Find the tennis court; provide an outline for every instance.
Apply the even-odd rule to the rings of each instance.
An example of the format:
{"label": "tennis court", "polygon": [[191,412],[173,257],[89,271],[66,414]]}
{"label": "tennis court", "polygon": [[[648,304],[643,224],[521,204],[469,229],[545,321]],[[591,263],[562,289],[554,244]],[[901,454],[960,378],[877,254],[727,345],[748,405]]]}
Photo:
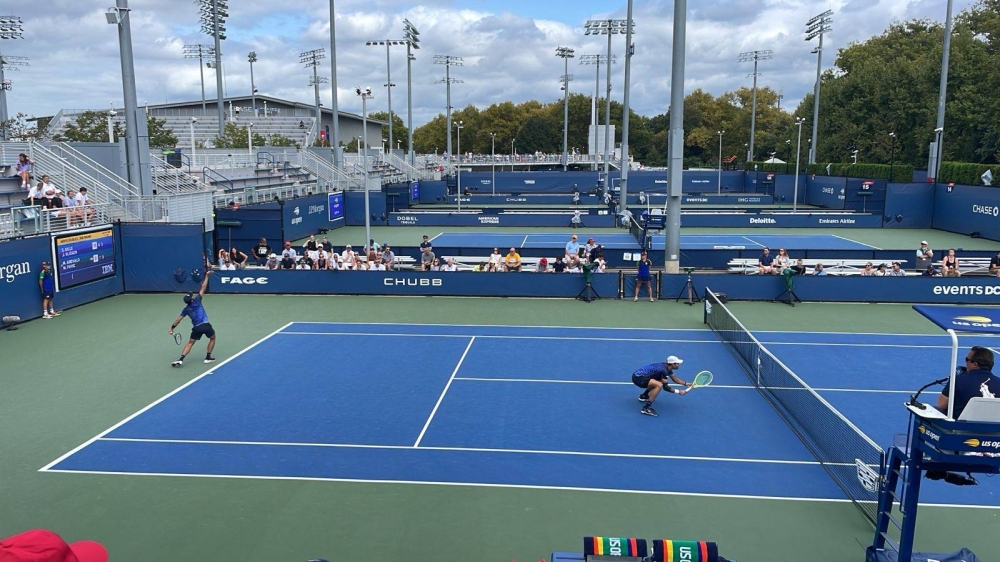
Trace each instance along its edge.
{"label": "tennis court", "polygon": [[[483,232],[446,232],[438,234],[431,241],[436,247],[476,248],[491,249],[495,247],[505,249],[510,247],[540,249],[562,249],[575,233],[582,242],[592,238],[607,249],[638,250],[637,239],[628,233],[582,232],[531,234],[514,234]],[[681,234],[680,250],[719,249],[785,248],[790,251],[801,250],[866,250],[879,249],[874,246],[833,234],[802,234],[796,235],[766,234]],[[665,235],[657,234],[652,237],[652,248],[663,249],[665,245]]]}
{"label": "tennis court", "polygon": [[[612,490],[666,494],[845,501],[844,493],[758,391],[712,330],[680,330],[295,322],[286,325],[45,467],[42,471],[374,482],[451,484],[584,490]],[[903,401],[949,360],[947,338],[936,336],[769,332],[757,334],[761,342],[874,441],[884,447],[907,425]],[[629,382],[629,374],[643,362],[660,360],[671,353],[686,360],[680,375],[689,380],[700,369],[715,373],[714,385],[683,396],[664,395],[656,402],[660,418],[639,415],[638,389]],[[940,482],[926,482],[922,495],[923,504],[1000,507],[1000,483],[986,479],[978,488],[956,488]],[[855,448],[859,438],[816,411],[804,430],[826,447]],[[372,361],[366,353],[332,364],[314,361],[304,350],[376,350],[393,361]],[[597,361],[553,361],[577,348],[596,345],[611,349]],[[787,394],[784,400],[815,407],[809,390],[785,386],[775,390]],[[833,467],[853,476],[855,450]],[[643,474],[662,475],[653,479],[636,477]]]}

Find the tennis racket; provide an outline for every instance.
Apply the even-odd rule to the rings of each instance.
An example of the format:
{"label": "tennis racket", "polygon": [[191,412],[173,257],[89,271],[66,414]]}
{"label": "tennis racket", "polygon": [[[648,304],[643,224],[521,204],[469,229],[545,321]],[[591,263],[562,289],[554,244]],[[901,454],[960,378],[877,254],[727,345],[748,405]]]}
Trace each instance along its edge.
{"label": "tennis racket", "polygon": [[712,383],[713,379],[713,374],[708,371],[701,371],[696,375],[692,381],[692,386],[687,389],[690,391],[699,388],[708,386]]}
{"label": "tennis racket", "polygon": [[177,345],[181,345],[183,337],[182,336],[179,332],[174,332],[173,334],[173,338],[175,342]]}

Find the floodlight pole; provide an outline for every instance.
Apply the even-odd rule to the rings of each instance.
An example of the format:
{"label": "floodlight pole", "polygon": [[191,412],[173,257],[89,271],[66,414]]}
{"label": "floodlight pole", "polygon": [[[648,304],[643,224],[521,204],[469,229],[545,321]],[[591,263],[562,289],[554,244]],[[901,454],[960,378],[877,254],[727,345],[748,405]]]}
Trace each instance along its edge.
{"label": "floodlight pole", "polygon": [[388,118],[388,131],[389,149],[391,152],[391,146],[393,142],[393,124],[391,100],[391,89],[393,85],[391,81],[391,74],[390,51],[391,42],[387,40],[385,45],[386,49],[387,71],[387,80],[386,84],[387,92]]}
{"label": "floodlight pole", "polygon": [[408,160],[411,167],[415,167],[415,154],[413,148],[413,131],[412,116],[413,112],[412,103],[412,61],[416,59],[411,50],[414,49],[419,49],[419,33],[413,25],[408,20],[404,19],[404,33],[406,41],[407,53],[407,122]]}
{"label": "floodlight pole", "polygon": [[818,121],[820,100],[823,41],[825,32],[831,31],[832,13],[830,9],[810,19],[806,24],[807,28],[806,42],[816,37],[820,38],[818,45],[813,52],[817,54],[817,70],[814,88],[814,101],[813,116],[810,146],[808,152],[808,164],[816,164],[816,153],[818,145]]}
{"label": "floodlight pole", "polygon": [[796,162],[794,183],[793,196],[793,214],[797,213],[797,199],[799,180],[800,168],[799,164],[801,143],[802,126],[805,120],[805,119],[799,116],[796,120],[796,125],[798,128],[798,133],[796,151]]}
{"label": "floodlight pole", "polygon": [[[4,141],[8,140],[8,122],[9,118],[6,94],[6,86],[4,72],[6,66],[12,66],[15,71],[17,66],[23,66],[27,65],[27,57],[4,57],[0,54],[0,136]],[[0,35],[0,39],[16,39],[23,38],[22,25],[21,19],[16,16],[8,16],[4,17],[0,17],[0,23],[3,27],[3,31]]]}
{"label": "floodlight pole", "polygon": [[126,125],[126,147],[129,181],[140,189],[141,195],[152,195],[153,191],[151,174],[150,170],[147,121],[144,114],[140,120],[137,98],[135,73],[130,24],[130,11],[127,0],[116,0],[116,9],[118,16],[117,26],[119,38]]}
{"label": "floodlight pole", "polygon": [[681,196],[682,188],[684,133],[683,127],[686,32],[686,0],[674,0],[671,91],[669,153],[669,172],[665,251],[665,272],[669,274],[679,273]]}
{"label": "floodlight pole", "polygon": [[218,133],[220,137],[224,135],[224,129],[225,119],[223,78],[220,29],[220,21],[218,7],[219,0],[201,0],[210,4],[214,43],[215,65],[217,89],[217,101]]}
{"label": "floodlight pole", "polygon": [[[607,193],[610,188],[610,153],[609,148],[610,138],[610,106],[611,84],[610,63],[609,61],[606,77],[605,129],[604,160],[604,192]],[[612,35],[609,27],[608,32],[607,58],[610,62],[611,52],[611,45]]]}
{"label": "floodlight pole", "polygon": [[946,103],[951,35],[952,31],[952,18],[953,0],[948,0],[947,5],[940,81],[936,125],[937,139],[934,149],[936,154],[932,154],[929,158],[928,173],[928,181],[933,182],[938,180],[941,163]]}
{"label": "floodlight pole", "polygon": [[257,55],[255,51],[251,51],[248,55],[248,60],[250,67],[251,89],[252,110],[255,118],[257,117],[256,100],[256,89],[254,80],[253,65],[258,60]]}
{"label": "floodlight pole", "polygon": [[194,126],[197,119],[192,117],[190,121],[190,128],[191,152],[191,157],[189,167],[189,173],[196,165],[196,154],[195,131]]}
{"label": "floodlight pole", "polygon": [[723,136],[725,132],[724,130],[718,130],[719,140],[719,149],[718,172],[718,194],[721,195],[721,182],[722,160],[722,146]]}
{"label": "floodlight pole", "polygon": [[340,146],[339,117],[337,72],[337,60],[335,14],[335,0],[330,0],[330,51],[332,104],[331,108],[332,112],[332,124],[330,144],[333,150],[334,166],[338,168],[342,168],[342,152]]}
{"label": "floodlight pole", "polygon": [[362,111],[363,123],[363,138],[364,150],[363,155],[364,177],[364,182],[365,224],[366,240],[371,240],[370,210],[369,193],[369,182],[368,161],[367,154],[368,150],[367,133],[367,110],[366,105],[367,101],[372,95],[369,90],[362,90],[358,87],[357,92],[362,99],[363,107]]}
{"label": "floodlight pole", "polygon": [[[325,48],[321,48],[305,52],[300,53],[300,63],[307,67],[311,67],[313,76],[310,83],[314,88],[314,97],[316,120],[315,134],[314,141],[319,138],[322,127],[322,121],[321,104],[319,90],[320,84],[325,83],[327,79],[318,76],[318,66],[321,59],[326,58]],[[334,114],[333,119],[336,120],[338,116]]]}
{"label": "floodlight pole", "polygon": [[492,180],[491,178],[492,195],[495,196],[495,177],[496,172],[495,167],[496,162],[495,157],[495,142],[496,134],[492,132],[488,134],[490,134],[491,138],[491,160]]}
{"label": "floodlight pole", "polygon": [[623,99],[622,134],[622,144],[620,166],[620,200],[622,210],[626,210],[628,206],[628,196],[627,184],[630,165],[629,150],[630,84],[630,77],[631,59],[634,54],[634,46],[632,42],[632,36],[634,24],[632,19],[633,7],[633,0],[628,0],[627,5],[626,30],[626,40]]}
{"label": "floodlight pole", "polygon": [[564,59],[564,74],[562,78],[564,93],[564,120],[563,143],[563,170],[565,173],[568,169],[568,105],[569,83],[572,78],[568,72],[568,59],[574,57],[574,49],[563,47],[556,48],[556,56]]}
{"label": "floodlight pole", "polygon": [[461,130],[463,127],[463,123],[461,120],[455,123],[455,126],[457,130],[458,152],[458,158],[457,162],[458,166],[457,171],[457,209],[460,214],[461,211],[461,201],[462,197],[461,180],[461,160],[462,156],[461,152],[460,141]]}
{"label": "floodlight pole", "polygon": [[890,132],[889,135],[891,139],[890,162],[890,167],[889,174],[888,183],[891,183],[893,179],[894,150],[895,149],[896,133],[894,132]]}
{"label": "floodlight pole", "polygon": [[757,90],[758,64],[760,60],[764,60],[771,59],[773,55],[771,50],[756,50],[739,54],[739,62],[745,62],[752,61],[754,64],[754,69],[752,75],[753,79],[752,94],[751,124],[750,139],[747,157],[747,161],[752,161],[753,159],[755,144],[755,130]]}
{"label": "floodlight pole", "polygon": [[[446,76],[443,81],[446,85],[446,150],[449,160],[453,157],[451,138],[452,122],[451,85],[453,82],[461,84],[462,80],[455,80],[450,78],[450,66],[463,66],[464,63],[462,58],[449,55],[434,55],[434,64],[446,65]],[[436,83],[441,83],[441,80]]]}

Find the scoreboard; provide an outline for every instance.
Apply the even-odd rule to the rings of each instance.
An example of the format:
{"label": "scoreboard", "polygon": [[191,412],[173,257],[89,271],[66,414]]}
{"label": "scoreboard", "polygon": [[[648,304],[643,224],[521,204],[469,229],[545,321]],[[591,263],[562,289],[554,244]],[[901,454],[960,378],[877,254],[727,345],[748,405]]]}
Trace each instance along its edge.
{"label": "scoreboard", "polygon": [[328,218],[330,222],[344,217],[344,196],[343,192],[337,192],[328,194]]}
{"label": "scoreboard", "polygon": [[57,291],[115,276],[116,271],[114,235],[111,225],[94,230],[53,235],[52,239]]}

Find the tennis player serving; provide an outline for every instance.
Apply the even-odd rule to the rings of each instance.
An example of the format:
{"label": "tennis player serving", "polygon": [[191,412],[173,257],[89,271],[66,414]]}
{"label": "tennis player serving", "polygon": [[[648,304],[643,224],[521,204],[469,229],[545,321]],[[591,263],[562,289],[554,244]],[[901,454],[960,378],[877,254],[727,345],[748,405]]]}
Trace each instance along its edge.
{"label": "tennis player serving", "polygon": [[638,400],[645,403],[640,413],[654,417],[658,415],[651,405],[663,388],[668,392],[684,395],[688,392],[687,388],[679,390],[675,390],[665,384],[665,378],[669,377],[674,383],[688,387],[692,387],[692,383],[685,382],[678,378],[674,373],[684,361],[677,356],[671,355],[662,363],[655,363],[646,365],[635,371],[632,375],[632,382],[644,390]]}
{"label": "tennis player serving", "polygon": [[198,293],[188,293],[183,298],[186,305],[171,326],[168,332],[172,335],[185,316],[189,317],[192,323],[192,331],[189,340],[183,349],[179,359],[170,364],[174,367],[181,367],[186,356],[196,341],[200,340],[203,335],[209,337],[207,353],[203,363],[213,363],[215,359],[212,354],[216,341],[216,334],[209,320],[206,312],[202,304],[202,298],[208,288],[209,276],[213,271],[207,269],[205,278]]}

